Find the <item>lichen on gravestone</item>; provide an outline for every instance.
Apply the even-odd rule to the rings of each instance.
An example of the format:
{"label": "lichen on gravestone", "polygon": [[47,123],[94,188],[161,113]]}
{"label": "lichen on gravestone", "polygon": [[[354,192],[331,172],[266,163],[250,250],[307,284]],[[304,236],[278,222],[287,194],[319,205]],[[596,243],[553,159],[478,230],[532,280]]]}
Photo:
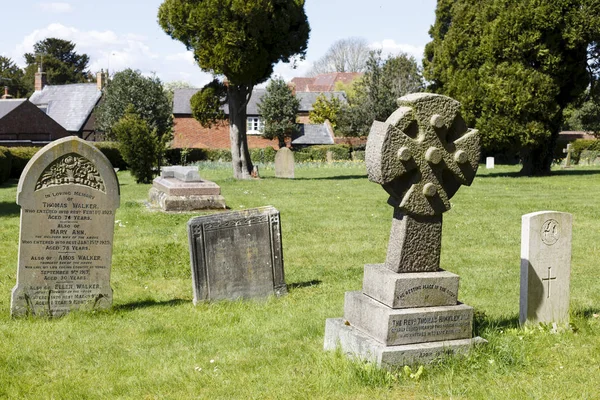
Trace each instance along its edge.
{"label": "lichen on gravestone", "polygon": [[415,93],[398,99],[399,108],[384,122],[374,121],[368,138],[365,159],[369,180],[380,184],[390,196],[388,203],[394,207],[393,221],[385,266],[395,272],[429,272],[438,270],[441,244],[442,214],[451,208],[450,200],[461,185],[470,185],[476,173],[480,156],[480,138],[477,130],[469,129],[460,114],[460,103],[446,96],[427,93]]}

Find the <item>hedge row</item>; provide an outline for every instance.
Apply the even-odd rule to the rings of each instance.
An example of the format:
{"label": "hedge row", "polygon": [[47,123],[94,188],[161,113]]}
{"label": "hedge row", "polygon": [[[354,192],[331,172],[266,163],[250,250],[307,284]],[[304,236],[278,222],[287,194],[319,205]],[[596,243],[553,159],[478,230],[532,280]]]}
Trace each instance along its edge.
{"label": "hedge row", "polygon": [[572,145],[572,154],[571,158],[573,163],[578,163],[580,159],[583,150],[596,151],[600,151],[600,140],[590,139],[577,139],[571,143]]}
{"label": "hedge row", "polygon": [[0,184],[4,183],[5,181],[9,179],[11,170],[12,162],[12,155],[7,147],[0,147]]}
{"label": "hedge row", "polygon": [[331,152],[333,160],[351,160],[351,148],[349,145],[342,144],[338,145],[323,145],[307,147],[295,152],[295,162],[320,161],[327,161],[327,153]]}

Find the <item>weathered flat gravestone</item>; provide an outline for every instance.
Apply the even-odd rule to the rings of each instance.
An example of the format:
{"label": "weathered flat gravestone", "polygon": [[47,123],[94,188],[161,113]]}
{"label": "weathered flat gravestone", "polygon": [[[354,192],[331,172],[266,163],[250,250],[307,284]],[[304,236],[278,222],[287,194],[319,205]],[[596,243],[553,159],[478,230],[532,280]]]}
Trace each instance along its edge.
{"label": "weathered flat gravestone", "polygon": [[486,160],[486,169],[494,169],[495,165],[495,158],[493,157],[487,157]]}
{"label": "weathered flat gravestone", "polygon": [[116,175],[108,159],[95,147],[76,137],[68,137],[53,142],[42,149],[29,161],[21,176],[17,191],[17,202],[21,207],[19,254],[16,286],[12,290],[11,314],[15,316],[27,314],[38,316],[58,316],[77,309],[97,309],[110,307],[112,303],[112,293],[110,279],[115,212],[119,205],[119,187]]}
{"label": "weathered flat gravestone", "polygon": [[287,292],[284,275],[281,233],[279,212],[271,206],[252,209],[197,217],[188,221],[188,234],[190,245],[194,298],[194,304],[207,300],[262,298],[272,295],[281,295]]}
{"label": "weathered flat gravestone", "polygon": [[275,158],[275,176],[278,178],[288,178],[293,179],[294,177],[295,161],[293,152],[287,147],[283,147],[277,151]]}
{"label": "weathered flat gravestone", "polygon": [[324,347],[329,350],[340,346],[344,352],[387,366],[392,366],[428,362],[448,352],[458,353],[467,351],[472,344],[486,341],[480,338],[472,338],[473,307],[457,302],[459,276],[439,269],[443,212],[450,209],[450,199],[462,185],[470,185],[475,175],[480,155],[479,135],[476,130],[468,129],[460,114],[460,103],[444,96],[422,93],[402,97],[398,101],[400,107],[384,123],[374,121],[368,138],[365,158],[369,179],[382,185],[390,196],[388,203],[394,207],[392,226],[385,264],[366,265],[362,292],[346,292],[344,318],[327,320]]}
{"label": "weathered flat gravestone", "polygon": [[564,212],[544,211],[523,215],[522,220],[521,253],[520,323],[550,323],[554,322],[564,324],[569,322],[570,275],[572,224],[572,215]]}
{"label": "weathered flat gravestone", "polygon": [[161,168],[161,175],[153,180],[153,185],[149,192],[150,205],[163,211],[190,211],[208,209],[225,209],[226,205],[219,186],[215,183],[210,181],[201,179],[199,175],[198,168],[193,166],[171,166]]}

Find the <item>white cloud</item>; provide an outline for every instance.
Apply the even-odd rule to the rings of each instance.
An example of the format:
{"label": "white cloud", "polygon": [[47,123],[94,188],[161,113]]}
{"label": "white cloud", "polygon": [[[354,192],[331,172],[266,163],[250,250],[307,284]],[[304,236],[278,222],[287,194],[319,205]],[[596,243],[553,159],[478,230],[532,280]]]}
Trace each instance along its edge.
{"label": "white cloud", "polygon": [[41,2],[43,3],[38,3],[38,7],[42,9],[43,11],[55,13],[67,13],[73,11],[72,7],[69,3],[61,2]]}
{"label": "white cloud", "polygon": [[305,60],[296,60],[296,62],[288,63],[283,63],[281,62],[275,65],[274,72],[272,77],[280,76],[287,82],[291,81],[295,77],[305,77],[311,69],[313,64],[312,62]]}
{"label": "white cloud", "polygon": [[193,53],[192,51],[186,51],[181,53],[171,54],[166,56],[166,60],[171,61],[183,61],[189,64],[190,65],[196,65]]}
{"label": "white cloud", "polygon": [[370,44],[370,47],[374,49],[382,49],[382,54],[385,56],[389,54],[393,55],[402,52],[407,53],[409,56],[413,56],[419,64],[423,58],[424,50],[424,46],[416,46],[408,44],[396,43],[395,40],[387,39],[380,42],[375,42]]}

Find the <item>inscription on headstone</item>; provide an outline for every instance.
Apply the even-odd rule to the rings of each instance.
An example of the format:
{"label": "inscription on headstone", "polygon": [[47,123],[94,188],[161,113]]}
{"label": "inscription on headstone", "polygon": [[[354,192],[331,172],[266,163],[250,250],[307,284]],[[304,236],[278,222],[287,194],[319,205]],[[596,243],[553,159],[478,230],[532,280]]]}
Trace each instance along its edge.
{"label": "inscription on headstone", "polygon": [[542,322],[549,323],[553,322],[562,323],[569,323],[569,304],[572,216],[568,213],[549,211],[544,211],[523,215],[522,220],[521,259],[520,323],[528,322],[537,323]]}
{"label": "inscription on headstone", "polygon": [[295,161],[293,152],[287,147],[283,147],[277,151],[275,158],[275,176],[278,178],[288,178],[293,179],[294,177]]}
{"label": "inscription on headstone", "polygon": [[284,276],[280,220],[279,212],[270,206],[255,209],[196,217],[188,221],[188,232],[192,270],[194,297],[194,304],[206,300],[211,300],[266,297],[273,294],[280,295],[287,292]]}
{"label": "inscription on headstone", "polygon": [[110,286],[110,278],[115,212],[119,205],[119,187],[116,175],[110,162],[99,150],[76,137],[68,137],[49,144],[32,158],[21,175],[17,192],[17,202],[21,207],[19,254],[17,277],[17,283],[12,292],[11,315],[59,316],[80,308],[106,308],[112,305],[112,290]]}

